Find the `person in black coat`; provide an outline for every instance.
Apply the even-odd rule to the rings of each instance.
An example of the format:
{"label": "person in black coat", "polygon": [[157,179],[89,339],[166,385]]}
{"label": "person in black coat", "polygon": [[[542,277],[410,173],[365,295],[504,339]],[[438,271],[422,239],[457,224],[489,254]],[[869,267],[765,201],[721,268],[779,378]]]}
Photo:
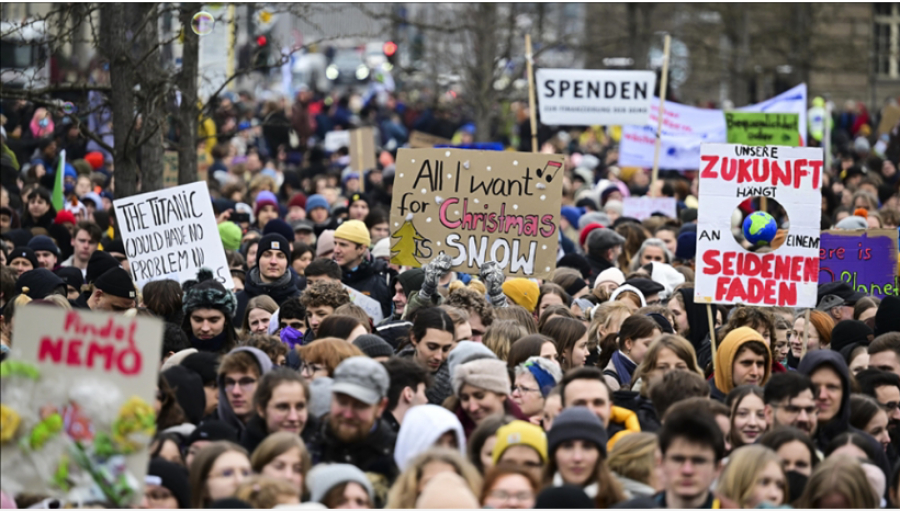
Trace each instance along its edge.
{"label": "person in black coat", "polygon": [[251,298],[261,295],[269,295],[279,306],[289,299],[299,296],[299,276],[290,268],[290,247],[288,241],[282,235],[275,233],[264,235],[259,241],[257,255],[257,264],[247,272],[244,289],[237,294],[237,307],[234,318],[242,318],[248,302]]}
{"label": "person in black coat", "polygon": [[333,259],[341,266],[343,275],[342,283],[379,302],[381,306],[383,317],[390,317],[391,313],[393,294],[388,286],[388,266],[383,260],[374,260],[368,252],[368,248],[371,243],[370,234],[364,223],[358,220],[349,220],[344,222],[335,230],[334,237],[335,242]]}

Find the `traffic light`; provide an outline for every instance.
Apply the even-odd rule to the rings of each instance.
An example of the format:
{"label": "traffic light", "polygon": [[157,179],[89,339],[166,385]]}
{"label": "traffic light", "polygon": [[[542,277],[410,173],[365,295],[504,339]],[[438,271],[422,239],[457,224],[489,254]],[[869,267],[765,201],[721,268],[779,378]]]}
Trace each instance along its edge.
{"label": "traffic light", "polygon": [[396,56],[398,48],[398,45],[392,41],[384,42],[383,49],[384,54],[386,57],[388,62],[392,65],[396,65]]}
{"label": "traffic light", "polygon": [[268,39],[265,34],[261,34],[256,37],[256,48],[254,52],[254,67],[261,67],[269,65],[269,48]]}

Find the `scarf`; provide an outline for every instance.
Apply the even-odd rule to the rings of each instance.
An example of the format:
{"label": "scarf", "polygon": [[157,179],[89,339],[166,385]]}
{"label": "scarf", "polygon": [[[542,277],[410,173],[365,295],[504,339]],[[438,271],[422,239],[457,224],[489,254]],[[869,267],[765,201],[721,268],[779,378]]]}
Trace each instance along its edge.
{"label": "scarf", "polygon": [[[582,487],[582,489],[591,499],[595,499],[597,495],[599,490],[599,486],[597,482],[594,482],[589,485]],[[563,486],[567,484],[563,479],[560,473],[556,472],[553,478],[553,487],[559,487]]]}
{"label": "scarf", "polygon": [[[227,330],[223,330],[220,334],[209,339],[200,339],[192,335],[191,341],[192,347],[196,348],[199,351],[217,352],[221,351],[227,339]],[[230,325],[226,325],[226,328],[230,328]]]}
{"label": "scarf", "polygon": [[619,378],[620,383],[622,386],[630,384],[633,372],[636,368],[636,363],[631,360],[619,350],[618,350],[612,355],[611,360],[615,368]]}

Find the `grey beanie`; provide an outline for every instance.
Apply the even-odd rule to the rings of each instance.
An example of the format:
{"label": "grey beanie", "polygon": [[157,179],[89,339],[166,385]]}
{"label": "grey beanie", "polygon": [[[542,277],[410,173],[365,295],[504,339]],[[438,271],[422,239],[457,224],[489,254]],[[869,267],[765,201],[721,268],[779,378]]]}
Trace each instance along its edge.
{"label": "grey beanie", "polygon": [[371,358],[382,357],[389,357],[393,355],[394,351],[391,345],[386,342],[382,337],[372,334],[367,334],[357,337],[352,343],[361,350],[365,354]]}
{"label": "grey beanie", "polygon": [[588,236],[587,243],[588,250],[590,254],[600,255],[600,252],[625,243],[625,238],[620,235],[614,230],[607,228],[594,229]]}
{"label": "grey beanie", "polygon": [[578,225],[578,229],[579,231],[583,229],[588,225],[594,223],[598,223],[604,226],[608,226],[610,224],[609,219],[607,214],[603,212],[591,212],[583,215],[579,218]]}
{"label": "grey beanie", "polygon": [[453,350],[449,354],[447,363],[448,367],[448,374],[452,377],[455,373],[456,368],[462,364],[471,361],[484,358],[498,358],[489,348],[487,348],[484,344],[466,340],[459,342]]}
{"label": "grey beanie", "polygon": [[606,458],[607,452],[608,433],[598,417],[586,407],[578,406],[564,409],[554,420],[551,429],[547,434],[548,446],[548,454],[551,459],[557,448],[566,441],[577,440],[588,441],[597,445],[603,458]]}
{"label": "grey beanie", "polygon": [[837,223],[834,227],[836,229],[848,230],[867,229],[868,225],[867,220],[862,217],[858,216],[848,216]]}
{"label": "grey beanie", "polygon": [[310,491],[310,502],[321,502],[330,490],[336,486],[344,483],[353,482],[358,484],[366,490],[372,503],[374,503],[375,497],[373,488],[365,473],[354,465],[346,464],[331,464],[327,465],[319,465],[313,468],[307,476],[307,484]]}
{"label": "grey beanie", "polygon": [[311,381],[309,385],[310,395],[308,406],[310,412],[315,418],[320,418],[329,412],[332,398],[332,391],[333,380],[329,377],[321,377]]}
{"label": "grey beanie", "polygon": [[458,395],[462,387],[466,384],[498,394],[509,396],[511,384],[506,362],[495,358],[485,358],[467,362],[456,367],[452,380],[454,394]]}

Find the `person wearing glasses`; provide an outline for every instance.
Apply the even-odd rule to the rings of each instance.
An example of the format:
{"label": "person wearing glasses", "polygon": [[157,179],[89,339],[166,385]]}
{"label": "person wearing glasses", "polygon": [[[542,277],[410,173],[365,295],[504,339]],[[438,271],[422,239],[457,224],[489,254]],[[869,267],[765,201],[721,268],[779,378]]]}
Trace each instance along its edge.
{"label": "person wearing glasses", "polygon": [[659,435],[659,446],[661,454],[660,472],[665,483],[664,490],[654,496],[655,504],[661,508],[682,509],[716,509],[721,508],[710,489],[715,479],[719,476],[725,451],[724,435],[710,413],[700,410],[683,409],[668,414]]}
{"label": "person wearing glasses", "polygon": [[857,383],[859,384],[861,393],[875,398],[886,411],[889,419],[888,430],[895,437],[900,431],[900,386],[900,377],[893,373],[883,371],[876,369],[868,369],[856,375]]}
{"label": "person wearing glasses", "polygon": [[250,347],[237,347],[224,356],[220,365],[217,378],[219,393],[219,397],[216,418],[235,428],[242,433],[245,429],[245,424],[256,414],[253,405],[253,397],[261,377],[272,369],[273,364],[266,354],[260,350]]}
{"label": "person wearing glasses", "polygon": [[763,400],[765,405],[764,414],[769,431],[781,426],[791,426],[810,437],[814,436],[817,428],[819,411],[815,399],[815,388],[809,377],[796,371],[773,375],[764,388]]}
{"label": "person wearing glasses", "polygon": [[527,416],[531,424],[540,425],[547,396],[562,378],[562,373],[558,363],[544,358],[533,356],[517,366],[515,370],[515,383],[512,390],[511,398],[519,407],[523,415]]}

